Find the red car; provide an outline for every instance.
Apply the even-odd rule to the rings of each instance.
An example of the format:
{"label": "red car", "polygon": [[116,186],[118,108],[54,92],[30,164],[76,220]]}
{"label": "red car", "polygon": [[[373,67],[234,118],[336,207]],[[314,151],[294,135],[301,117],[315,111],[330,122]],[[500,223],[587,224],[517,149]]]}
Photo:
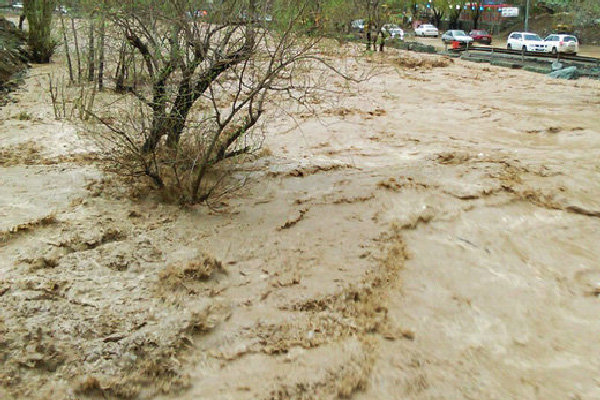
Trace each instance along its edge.
{"label": "red car", "polygon": [[484,30],[476,29],[477,30],[472,30],[469,35],[473,38],[474,42],[484,43],[487,44],[491,44],[492,42],[492,37],[488,32]]}

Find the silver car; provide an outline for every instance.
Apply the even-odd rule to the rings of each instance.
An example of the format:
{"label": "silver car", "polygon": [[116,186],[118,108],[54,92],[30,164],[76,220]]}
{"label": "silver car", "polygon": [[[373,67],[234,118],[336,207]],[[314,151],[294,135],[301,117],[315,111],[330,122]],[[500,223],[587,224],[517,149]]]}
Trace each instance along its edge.
{"label": "silver car", "polygon": [[465,33],[463,30],[447,30],[441,37],[442,42],[446,43],[448,42],[452,42],[469,43],[473,42],[473,38]]}
{"label": "silver car", "polygon": [[380,29],[383,33],[387,34],[389,39],[397,39],[403,41],[404,39],[404,33],[403,29],[396,25],[390,24],[386,24]]}

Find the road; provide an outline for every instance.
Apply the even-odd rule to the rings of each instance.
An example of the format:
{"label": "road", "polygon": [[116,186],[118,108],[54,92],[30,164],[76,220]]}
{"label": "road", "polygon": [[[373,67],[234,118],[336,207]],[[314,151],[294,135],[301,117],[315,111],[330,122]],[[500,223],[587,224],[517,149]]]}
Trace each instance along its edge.
{"label": "road", "polygon": [[[429,44],[433,45],[436,49],[443,50],[445,47],[440,38],[431,38],[417,37],[410,35],[405,37],[405,41],[411,41],[413,40],[422,43]],[[580,49],[578,55],[584,56],[595,57],[600,58],[600,46],[594,45],[588,45],[584,44],[580,45]],[[497,47],[506,48],[506,37],[494,36],[493,39],[493,47]],[[477,46],[488,47],[487,45],[483,44],[477,44]]]}

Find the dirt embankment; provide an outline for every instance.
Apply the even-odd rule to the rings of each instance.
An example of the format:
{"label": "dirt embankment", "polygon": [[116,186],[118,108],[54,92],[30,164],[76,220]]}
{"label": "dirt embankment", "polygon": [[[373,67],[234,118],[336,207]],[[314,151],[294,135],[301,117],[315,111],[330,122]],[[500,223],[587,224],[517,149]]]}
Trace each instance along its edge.
{"label": "dirt embankment", "polygon": [[24,47],[25,41],[25,35],[15,27],[13,23],[3,18],[0,18],[0,105],[4,100],[6,93],[14,88],[20,75],[27,67],[27,54]]}
{"label": "dirt embankment", "polygon": [[[600,26],[592,19],[588,19],[583,26],[582,22],[576,23],[575,13],[559,12],[552,14],[546,13],[536,15],[530,19],[530,30],[539,34],[543,37],[548,34],[556,32],[555,27],[562,25],[568,28],[572,33],[576,34],[581,43],[586,44],[592,44],[596,45],[600,44]],[[508,34],[511,32],[505,32]]]}

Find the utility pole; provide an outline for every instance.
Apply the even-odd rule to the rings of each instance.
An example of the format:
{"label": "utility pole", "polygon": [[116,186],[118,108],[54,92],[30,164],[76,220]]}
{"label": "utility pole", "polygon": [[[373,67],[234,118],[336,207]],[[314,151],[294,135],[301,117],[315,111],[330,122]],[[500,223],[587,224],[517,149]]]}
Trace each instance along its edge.
{"label": "utility pole", "polygon": [[524,21],[524,31],[527,32],[529,31],[528,26],[529,28],[529,16],[530,0],[526,0],[526,5]]}

